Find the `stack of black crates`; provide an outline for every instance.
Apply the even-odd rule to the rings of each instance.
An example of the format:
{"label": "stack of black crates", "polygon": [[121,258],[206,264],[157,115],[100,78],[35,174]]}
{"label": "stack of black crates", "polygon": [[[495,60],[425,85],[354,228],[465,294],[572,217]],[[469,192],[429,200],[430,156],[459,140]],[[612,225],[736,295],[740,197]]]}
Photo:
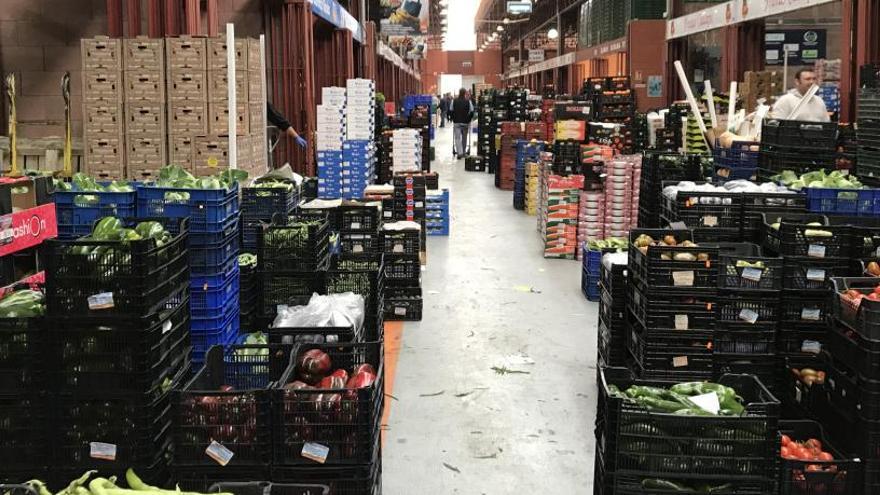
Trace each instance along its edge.
{"label": "stack of black crates", "polygon": [[[668,197],[665,193],[661,195],[661,211],[660,215],[661,225],[672,225],[680,221],[685,228],[693,230],[694,242],[706,242],[737,241],[742,237],[742,219],[743,194],[739,193],[710,191],[678,191],[674,197]],[[678,181],[667,181],[662,183],[662,188],[678,185]]]}
{"label": "stack of black crates", "polygon": [[628,336],[627,299],[628,283],[627,264],[606,264],[604,258],[600,265],[600,276],[599,289],[600,295],[598,319],[598,349],[597,367],[608,366],[625,366],[627,361],[627,351],[626,340]]}
{"label": "stack of black crates", "polygon": [[258,233],[261,228],[261,223],[270,223],[275,214],[289,215],[295,212],[299,199],[299,193],[296,185],[290,182],[289,188],[279,187],[261,187],[256,183],[250,187],[241,187],[241,251],[253,253],[256,251]]}
{"label": "stack of black crates", "polygon": [[384,260],[380,228],[382,224],[381,204],[376,202],[363,204],[344,203],[339,209],[341,254],[331,259],[326,278],[327,293],[337,293],[352,292],[363,296],[365,305],[364,337],[368,341],[380,340],[383,336],[384,320],[383,314],[385,285],[384,278]]}
{"label": "stack of black crates", "polygon": [[694,155],[679,155],[681,154],[655,151],[647,151],[644,155],[640,182],[639,211],[638,226],[644,228],[657,228],[664,226],[661,221],[661,206],[660,201],[663,201],[662,192],[664,181],[701,180],[703,170],[701,157]]}
{"label": "stack of black crates", "polygon": [[385,279],[387,284],[383,312],[386,320],[421,321],[423,307],[421,283],[421,261],[420,257],[422,238],[421,232],[422,228],[418,223],[407,221],[384,223],[382,234],[382,248],[385,258]]}
{"label": "stack of black crates", "polygon": [[392,139],[393,133],[391,130],[386,130],[380,133],[379,138],[376,143],[377,147],[376,151],[377,159],[377,184],[386,184],[391,182],[393,171],[393,157],[392,153],[393,147]]}
{"label": "stack of black crates", "polygon": [[596,113],[597,120],[601,122],[617,123],[629,126],[633,124],[635,113],[635,96],[632,90],[629,77],[625,76],[607,78],[603,90],[594,92],[593,107]]}
{"label": "stack of black crates", "polygon": [[565,176],[572,175],[577,175],[581,173],[581,160],[580,141],[572,139],[567,139],[563,140],[555,140],[553,146],[554,158],[553,173]]}
{"label": "stack of black crates", "polygon": [[507,100],[508,120],[511,121],[523,122],[528,120],[527,91],[520,88],[512,88],[507,91]]}
{"label": "stack of black crates", "polygon": [[[690,230],[654,229],[635,229],[630,234],[628,271],[630,279],[627,303],[629,312],[630,334],[627,344],[639,377],[647,379],[669,379],[683,381],[710,379],[713,372],[712,344],[715,321],[714,307],[717,301],[717,266],[720,248],[707,245],[684,247],[679,244],[694,240]],[[636,246],[643,243],[639,236],[648,236],[657,243],[664,241],[667,245]]]}
{"label": "stack of black crates", "polygon": [[[173,228],[178,233],[168,242],[159,246],[154,239],[123,241],[98,241],[87,239],[72,241],[46,241],[46,290],[47,314],[44,329],[32,330],[33,319],[6,319],[2,322],[20,327],[22,342],[28,344],[3,361],[2,378],[11,378],[7,364],[18,368],[11,383],[21,387],[18,406],[32,420],[26,430],[7,425],[2,436],[20,440],[20,447],[4,453],[12,457],[2,468],[12,470],[40,445],[43,465],[50,467],[44,479],[52,486],[62,486],[89,469],[99,469],[102,474],[122,476],[129,466],[151,483],[164,483],[168,475],[167,457],[171,450],[170,390],[188,374],[191,362],[188,239],[187,220],[181,220]],[[24,360],[30,350],[39,352]],[[31,471],[25,478],[40,475]],[[166,220],[167,230],[174,220]]]}
{"label": "stack of black crates", "polygon": [[835,169],[837,138],[837,122],[814,122],[790,120],[769,119],[763,123],[760,148],[758,177],[763,181],[785,170],[791,170],[798,174],[821,169],[831,170]]}
{"label": "stack of black crates", "polygon": [[[251,262],[243,262],[240,254],[239,260],[240,282],[239,290],[240,318],[240,333],[249,333],[259,330],[261,320],[259,316],[260,312],[260,282],[257,273],[257,265],[255,261]],[[255,254],[257,249],[254,249],[251,254]]]}
{"label": "stack of black crates", "polygon": [[865,178],[875,185],[880,181],[880,80],[877,76],[878,68],[872,65],[862,67],[862,82],[857,105],[858,142],[857,155],[857,170],[860,177]]}
{"label": "stack of black crates", "polygon": [[495,91],[482,91],[478,98],[476,111],[477,115],[477,151],[476,155],[486,161],[495,154],[495,135],[498,122],[495,117],[493,100],[494,100]]}

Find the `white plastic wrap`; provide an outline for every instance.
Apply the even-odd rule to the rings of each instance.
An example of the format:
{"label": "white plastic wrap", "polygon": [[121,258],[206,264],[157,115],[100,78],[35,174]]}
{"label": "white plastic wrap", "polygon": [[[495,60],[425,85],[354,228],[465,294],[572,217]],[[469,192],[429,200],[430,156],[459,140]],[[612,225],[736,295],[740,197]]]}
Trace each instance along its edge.
{"label": "white plastic wrap", "polygon": [[313,294],[307,306],[281,307],[273,323],[273,328],[350,327],[360,328],[363,324],[365,311],[365,305],[363,296],[349,292],[325,295]]}

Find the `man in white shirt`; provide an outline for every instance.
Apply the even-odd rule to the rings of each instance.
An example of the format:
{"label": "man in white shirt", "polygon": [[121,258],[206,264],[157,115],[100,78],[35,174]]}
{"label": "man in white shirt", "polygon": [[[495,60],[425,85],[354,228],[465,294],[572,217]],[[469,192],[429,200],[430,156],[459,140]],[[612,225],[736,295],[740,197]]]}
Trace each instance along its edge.
{"label": "man in white shirt", "polygon": [[[795,76],[795,87],[787,93],[779,98],[772,108],[771,116],[778,119],[788,119],[791,113],[816,81],[815,73],[809,69],[800,69]],[[792,120],[816,122],[829,122],[830,120],[824,101],[820,97],[813,95],[808,102],[804,103],[796,116],[792,117]]]}

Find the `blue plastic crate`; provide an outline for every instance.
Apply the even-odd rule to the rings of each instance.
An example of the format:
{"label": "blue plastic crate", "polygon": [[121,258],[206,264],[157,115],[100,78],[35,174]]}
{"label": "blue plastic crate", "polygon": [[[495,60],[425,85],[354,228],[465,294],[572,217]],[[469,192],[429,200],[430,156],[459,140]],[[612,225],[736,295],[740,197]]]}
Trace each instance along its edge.
{"label": "blue plastic crate", "polygon": [[600,300],[599,280],[599,276],[588,275],[585,271],[582,275],[582,291],[587,299],[590,301],[596,302]]}
{"label": "blue plastic crate", "polygon": [[[190,232],[214,232],[223,229],[230,217],[236,215],[239,210],[239,188],[237,182],[229,189],[210,190],[144,186],[137,189],[137,216],[141,217],[190,218],[189,223]],[[182,200],[176,200],[167,196],[170,193],[188,193],[188,199]]]}
{"label": "blue plastic crate", "polygon": [[585,268],[590,275],[599,276],[600,272],[601,265],[603,253],[601,250],[585,250],[586,255],[585,258]]}
{"label": "blue plastic crate", "polygon": [[236,258],[239,254],[239,235],[233,235],[226,239],[221,243],[208,248],[202,247],[195,248],[191,246],[189,250],[191,271],[201,273],[211,269],[217,269],[226,265],[230,259]]}
{"label": "blue plastic crate", "polygon": [[[234,344],[238,337],[240,327],[239,314],[239,307],[235,308],[217,318],[198,319],[194,317],[191,319],[193,327],[190,337],[192,348],[192,360],[194,364],[201,364],[208,349],[215,345],[221,345],[225,347]],[[196,330],[196,326],[200,327],[200,330]]]}
{"label": "blue plastic crate", "polygon": [[224,311],[232,303],[233,297],[239,295],[240,281],[240,273],[237,269],[230,278],[226,281],[224,285],[217,287],[211,287],[206,285],[198,286],[191,285],[190,290],[190,303],[192,311]]}
{"label": "blue plastic crate", "polygon": [[[714,182],[722,184],[728,181],[737,180],[757,180],[758,169],[757,167],[749,168],[729,168],[725,166],[715,165]],[[726,170],[728,175],[725,177],[719,173],[722,170]]]}
{"label": "blue plastic crate", "polygon": [[188,240],[188,244],[189,248],[215,247],[224,242],[231,236],[238,234],[239,228],[239,215],[233,215],[224,222],[218,224],[216,230],[207,232],[200,232],[190,233]]}
{"label": "blue plastic crate", "polygon": [[450,235],[450,229],[448,224],[438,227],[426,227],[426,234],[430,236],[446,236]]}
{"label": "blue plastic crate", "polygon": [[[57,225],[59,238],[64,239],[78,238],[89,234],[95,221],[106,216],[113,216],[119,218],[136,217],[136,190],[131,192],[90,192],[73,190],[75,191],[55,191],[52,196],[56,206]],[[132,187],[137,188],[138,183],[131,183]],[[106,186],[109,182],[99,183]]]}
{"label": "blue plastic crate", "polygon": [[730,148],[722,148],[717,140],[713,151],[713,161],[715,165],[719,165],[729,169],[746,168],[755,168],[759,166],[759,157],[760,153],[758,150],[760,143],[754,142],[734,142]]}
{"label": "blue plastic crate", "polygon": [[854,215],[863,216],[871,216],[880,215],[880,189],[863,189],[859,190],[828,188],[805,188],[807,199],[807,208],[810,212]]}
{"label": "blue plastic crate", "polygon": [[215,287],[222,285],[230,277],[232,272],[238,267],[237,256],[219,266],[205,267],[190,267],[190,280],[191,286],[198,284],[199,286],[204,285]]}

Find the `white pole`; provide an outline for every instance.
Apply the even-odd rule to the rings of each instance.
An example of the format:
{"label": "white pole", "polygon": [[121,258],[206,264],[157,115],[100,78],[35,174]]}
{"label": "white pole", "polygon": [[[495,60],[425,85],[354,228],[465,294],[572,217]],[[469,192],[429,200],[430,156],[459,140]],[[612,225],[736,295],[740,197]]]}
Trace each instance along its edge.
{"label": "white pole", "polygon": [[703,139],[709,148],[711,148],[706,137],[707,129],[698,105],[694,96],[681,62],[677,60],[673,63],[686,95],[687,100],[700,128]]}
{"label": "white pole", "polygon": [[735,130],[731,128],[733,124],[734,116],[736,112],[736,103],[738,96],[738,81],[732,81],[730,85],[729,98],[728,114],[727,127],[728,131],[735,132]]}
{"label": "white pole", "polygon": [[783,95],[787,91],[788,77],[788,66],[789,68],[788,59],[788,46],[784,44],[783,47],[783,56],[784,58],[783,63],[784,67],[783,76]]}
{"label": "white pole", "polygon": [[708,79],[704,81],[705,87],[705,91],[710,118],[713,130],[717,125],[717,118],[715,105],[714,100],[714,96],[712,88],[711,81]]}
{"label": "white pole", "polygon": [[[268,160],[268,155],[271,150],[268,150],[267,125],[267,104],[263,103],[268,101],[266,73],[265,48],[265,35],[261,34],[259,37],[260,54],[260,70],[261,88],[260,101],[262,109],[262,119],[260,123],[260,128],[256,133],[251,129],[252,136],[256,135],[258,139],[262,140],[261,145],[258,149],[262,150],[266,148],[266,156],[260,158]],[[265,164],[268,166],[268,162]]]}
{"label": "white pole", "polygon": [[235,43],[234,26],[232,23],[226,23],[227,66],[228,106],[228,159],[229,169],[237,169],[237,118],[236,85]]}

